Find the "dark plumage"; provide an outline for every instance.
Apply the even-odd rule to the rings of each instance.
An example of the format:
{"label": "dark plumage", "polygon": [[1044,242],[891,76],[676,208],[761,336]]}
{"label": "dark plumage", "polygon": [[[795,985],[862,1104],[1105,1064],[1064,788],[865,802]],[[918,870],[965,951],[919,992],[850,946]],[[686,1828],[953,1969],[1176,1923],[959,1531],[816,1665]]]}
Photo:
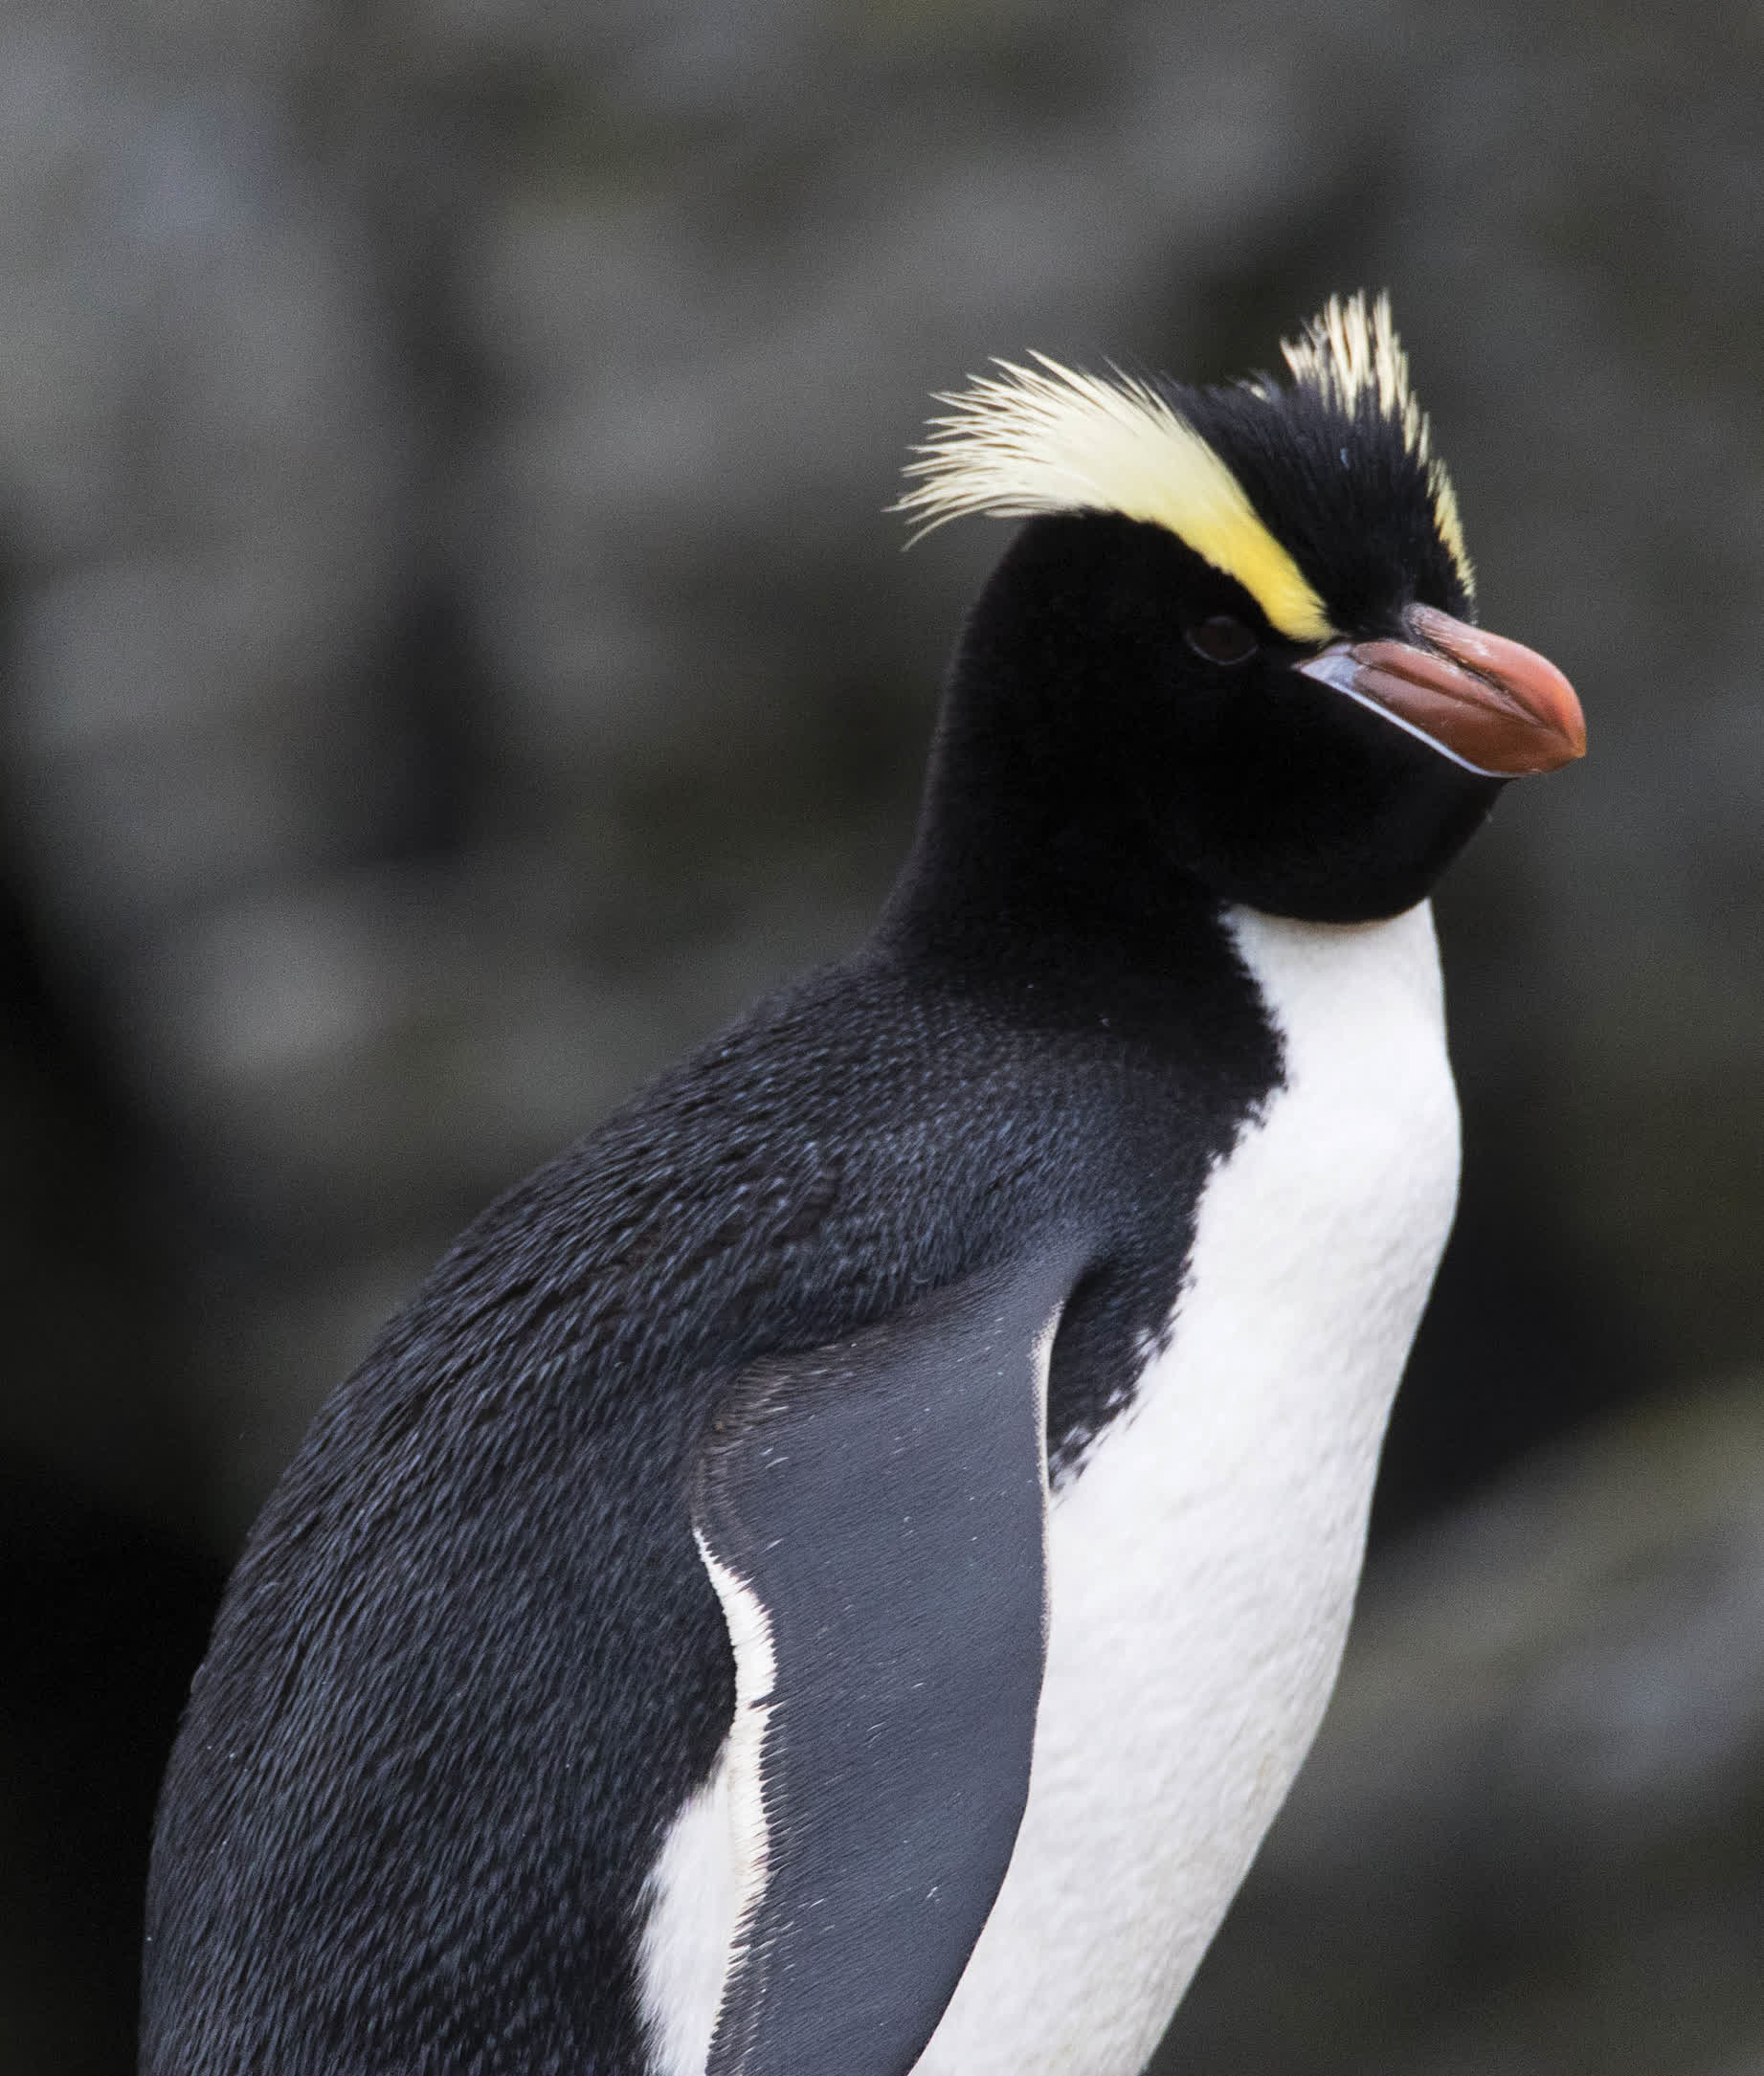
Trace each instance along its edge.
{"label": "dark plumage", "polygon": [[[477,1220],[321,1415],[257,1525],[230,1587],[167,1779],[149,1909],[145,2070],[322,2072],[636,2069],[640,2051],[629,1955],[644,1874],[681,1796],[707,1774],[732,1714],[733,1661],[687,1518],[691,1466],[728,1381],[756,1356],[815,1349],[1002,1260],[1036,1224],[1095,1233],[1095,1259],[1065,1319],[1049,1395],[1054,1460],[1069,1462],[1106,1415],[1109,1383],[1169,1310],[1181,1255],[1167,1248],[1238,1111],[1274,1078],[1276,1047],[1246,986],[1218,954],[1190,957],[1148,986],[1106,940],[1005,971],[925,952],[905,917],[873,948],[766,1002]],[[1116,1133],[1129,1117],[1140,1154],[1125,1219]],[[1141,924],[1173,926],[1181,905],[1166,898]]]}
{"label": "dark plumage", "polygon": [[[1099,1880],[1087,1815],[1038,1815],[1028,1763],[1082,1787],[1090,1746],[1042,1750],[1088,1685],[1105,1736],[1150,1609],[1199,1665],[1216,1648],[1184,1518],[1150,1522],[1145,1558],[1172,1575],[1121,1579],[1124,1649],[1074,1673],[1062,1595],[1091,1593],[1077,1528],[1050,1559],[1043,1539],[1134,1439],[1194,1429],[1183,1324],[1218,1281],[1194,1282],[1200,1224],[1217,1188],[1332,1056],[1328,1016],[1286,1001],[1281,917],[1338,924],[1394,917],[1421,900],[1522,761],[1471,770],[1455,742],[1546,757],[1574,717],[1529,651],[1467,648],[1468,566],[1386,318],[1350,305],[1295,391],[1166,391],[1174,429],[1044,378],[1053,418],[997,462],[971,433],[947,435],[921,507],[934,517],[993,502],[1031,515],[974,608],[950,674],[917,841],[877,933],[854,956],[773,994],[476,1220],[321,1415],[255,1529],[229,1590],[168,1769],[155,1844],[145,1983],[144,2076],[627,2076],[702,2068],[723,1984],[710,2076],[904,2076],[930,2039],[979,1938],[1018,1939],[1012,1884],[1039,1882],[1049,1836],[1074,1858],[1061,1895]],[[1334,1597],[1275,1610],[1241,1644],[1245,1666],[1304,1664],[1279,1749],[1301,1749],[1333,1660],[1308,1639],[1350,1595],[1374,1440],[1432,1259],[1423,1235],[1365,1355],[1344,1358],[1344,1529],[1313,1568]],[[1070,1971],[1007,1962],[1083,2012],[1141,1999],[1094,2069],[1131,2067],[1198,1953],[1145,1987],[1116,1989],[1066,1942]],[[1136,484],[1141,434],[1171,469],[1155,519],[1057,489],[1093,442],[1099,480]],[[1318,1272],[1306,1254],[1284,1268],[1285,1185],[1269,1195],[1269,1272],[1283,1300]],[[1415,1099],[1446,1161],[1444,1057],[1427,1053]],[[1266,1813],[1212,1780],[1231,1739],[1195,1775],[1250,1842]],[[1042,2021],[991,2030],[1026,2076]],[[1230,1390],[1284,1392],[1279,1348]],[[1327,961],[1373,940],[1324,931],[1299,949]],[[1151,1654],[1148,1708],[1182,1683]],[[1150,1808],[1140,1830],[1200,1819],[1184,1807]]]}

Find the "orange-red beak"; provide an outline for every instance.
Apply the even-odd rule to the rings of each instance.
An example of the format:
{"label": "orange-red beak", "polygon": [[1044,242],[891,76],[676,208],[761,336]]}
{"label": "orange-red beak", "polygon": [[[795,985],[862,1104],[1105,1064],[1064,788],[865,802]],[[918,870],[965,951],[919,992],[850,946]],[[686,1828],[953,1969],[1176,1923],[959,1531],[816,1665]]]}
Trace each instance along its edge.
{"label": "orange-red beak", "polygon": [[1536,652],[1418,604],[1403,616],[1411,639],[1334,643],[1296,669],[1367,704],[1474,772],[1507,777],[1553,770],[1586,753],[1585,721],[1577,697],[1562,673]]}

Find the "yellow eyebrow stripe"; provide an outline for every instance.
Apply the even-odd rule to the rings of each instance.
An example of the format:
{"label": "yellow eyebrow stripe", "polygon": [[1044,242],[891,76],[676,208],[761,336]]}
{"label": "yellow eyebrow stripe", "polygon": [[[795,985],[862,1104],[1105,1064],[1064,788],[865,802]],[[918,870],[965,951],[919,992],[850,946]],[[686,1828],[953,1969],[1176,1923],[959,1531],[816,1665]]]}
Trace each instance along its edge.
{"label": "yellow eyebrow stripe", "polygon": [[1274,630],[1293,640],[1321,643],[1335,634],[1321,600],[1287,550],[1257,515],[1240,482],[1210,445],[1153,389],[1117,372],[1111,381],[1065,368],[1038,354],[1034,368],[998,361],[996,374],[973,379],[967,391],[941,398],[950,413],[931,422],[930,436],[905,473],[916,481],[894,508],[921,521],[920,535],[964,514],[1019,517],[1057,511],[1102,510],[1161,525],[1251,594]]}

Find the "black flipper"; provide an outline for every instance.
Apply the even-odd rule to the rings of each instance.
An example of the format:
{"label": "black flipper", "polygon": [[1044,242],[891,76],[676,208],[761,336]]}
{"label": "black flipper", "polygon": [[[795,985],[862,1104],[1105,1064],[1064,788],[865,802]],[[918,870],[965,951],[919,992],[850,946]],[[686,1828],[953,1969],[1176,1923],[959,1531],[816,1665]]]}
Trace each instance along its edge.
{"label": "black flipper", "polygon": [[1067,1282],[1054,1263],[968,1280],[882,1325],[806,1356],[757,1365],[738,1379],[700,1469],[694,1514],[726,1607],[732,1587],[764,1616],[773,1673],[758,1756],[765,1821],[764,1876],[726,1983],[706,2076],[905,2076],[937,2026],[1003,1881],[1025,1804],[1045,1644],[1045,1384],[1048,1350]]}

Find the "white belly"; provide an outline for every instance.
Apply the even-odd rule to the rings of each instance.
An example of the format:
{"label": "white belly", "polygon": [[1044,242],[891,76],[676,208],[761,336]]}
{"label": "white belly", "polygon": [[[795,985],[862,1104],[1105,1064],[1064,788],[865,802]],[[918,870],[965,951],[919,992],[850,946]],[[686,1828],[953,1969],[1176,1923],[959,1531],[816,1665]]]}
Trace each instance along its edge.
{"label": "white belly", "polygon": [[1335,1677],[1361,1563],[1367,1510],[1388,1411],[1450,1221],[1458,1172],[1457,1109],[1446,1057],[1432,917],[1425,904],[1388,924],[1350,927],[1299,925],[1246,912],[1235,919],[1239,946],[1284,1034],[1286,1084],[1208,1182],[1186,1286],[1164,1349],[1151,1354],[1133,1407],[1101,1438],[1081,1473],[1054,1496],[1049,1524],[1052,1625],[1027,1810],[1003,1890],[917,2076],[1133,2076],[1151,2053],[1310,1744]]}
{"label": "white belly", "polygon": [[[1389,924],[1306,926],[1242,911],[1234,920],[1239,945],[1284,1036],[1285,1083],[1206,1185],[1187,1282],[1162,1347],[1149,1353],[1135,1400],[1052,1500],[1049,1520],[1051,1630],[1027,1809],[1000,1897],[915,2076],[1134,2076],[1153,2049],[1310,1743],[1335,1676],[1358,1576],[1370,1495],[1389,1407],[1449,1224],[1457,1185],[1458,1135],[1430,909],[1424,904]],[[660,2070],[678,2076],[703,2071],[736,1918],[740,1830],[726,1764],[681,1816],[658,1867],[642,1974]]]}

